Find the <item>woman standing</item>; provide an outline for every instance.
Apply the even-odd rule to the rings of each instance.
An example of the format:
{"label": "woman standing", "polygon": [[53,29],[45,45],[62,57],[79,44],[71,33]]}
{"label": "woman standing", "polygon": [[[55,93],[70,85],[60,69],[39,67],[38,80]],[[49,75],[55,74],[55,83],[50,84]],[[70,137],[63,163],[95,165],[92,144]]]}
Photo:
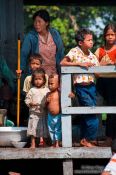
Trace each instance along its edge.
{"label": "woman standing", "polygon": [[37,11],[33,16],[33,28],[26,36],[22,45],[21,54],[21,67],[22,71],[26,73],[26,72],[29,73],[28,63],[28,59],[30,54],[39,53],[43,58],[43,67],[46,72],[48,75],[52,73],[60,73],[60,66],[59,64],[61,60],[64,56],[64,48],[63,43],[61,37],[59,33],[56,29],[52,28],[50,28],[50,18],[49,13],[45,10],[42,9],[42,10]]}

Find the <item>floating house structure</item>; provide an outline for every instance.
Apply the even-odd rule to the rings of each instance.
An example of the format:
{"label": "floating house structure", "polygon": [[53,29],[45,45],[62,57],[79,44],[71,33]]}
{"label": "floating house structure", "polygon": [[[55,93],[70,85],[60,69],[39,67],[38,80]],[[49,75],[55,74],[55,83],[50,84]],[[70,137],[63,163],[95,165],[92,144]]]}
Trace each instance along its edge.
{"label": "floating house structure", "polygon": [[[54,148],[37,148],[33,150],[28,148],[20,148],[0,147],[0,161],[15,160],[15,161],[22,160],[32,160],[37,163],[38,160],[42,161],[44,159],[50,160],[54,159],[54,161],[61,160],[63,169],[63,175],[73,175],[75,171],[74,172],[73,165],[73,161],[77,160],[77,165],[81,158],[86,160],[93,159],[109,159],[111,156],[111,151],[109,147],[98,147],[92,148],[76,147],[72,147],[72,115],[75,114],[87,114],[87,113],[91,114],[98,113],[96,114],[107,113],[116,113],[116,107],[112,106],[113,107],[73,107],[71,100],[68,95],[71,91],[71,82],[72,74],[77,73],[99,73],[97,72],[106,73],[110,72],[112,73],[116,73],[116,66],[103,66],[101,67],[90,68],[86,70],[82,68],[72,67],[62,67],[62,78],[61,97],[62,119],[62,147],[53,149]],[[24,3],[29,4],[31,3],[27,0],[28,1],[18,0],[0,0],[0,56],[3,56],[6,60],[10,68],[15,72],[17,65],[17,37],[19,32],[23,39],[24,27],[24,20],[23,7]],[[39,6],[39,1],[34,1],[38,3]],[[36,170],[38,171],[39,166]],[[52,166],[50,164],[50,169]]]}

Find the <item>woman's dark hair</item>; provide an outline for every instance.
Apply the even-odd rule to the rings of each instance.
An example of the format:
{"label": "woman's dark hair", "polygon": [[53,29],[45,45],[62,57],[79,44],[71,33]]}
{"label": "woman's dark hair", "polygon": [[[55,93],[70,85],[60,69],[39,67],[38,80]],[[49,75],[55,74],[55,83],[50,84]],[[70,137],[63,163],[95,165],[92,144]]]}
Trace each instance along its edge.
{"label": "woman's dark hair", "polygon": [[50,18],[49,14],[46,10],[42,9],[34,13],[33,18],[33,22],[37,16],[38,16],[44,20],[46,22],[50,23]]}
{"label": "woman's dark hair", "polygon": [[104,29],[103,34],[105,39],[105,36],[108,30],[110,29],[114,30],[112,31],[116,33],[116,24],[110,23],[111,24],[107,24]]}
{"label": "woman's dark hair", "polygon": [[29,56],[29,62],[30,64],[33,59],[39,60],[42,65],[43,57],[39,54],[35,53]]}
{"label": "woman's dark hair", "polygon": [[32,78],[31,82],[33,86],[35,86],[34,81],[35,77],[37,74],[41,74],[44,80],[44,84],[45,86],[46,80],[45,72],[43,68],[39,68],[35,70],[34,70],[32,74]]}
{"label": "woman's dark hair", "polygon": [[75,36],[75,39],[77,43],[78,46],[80,41],[84,41],[85,37],[85,35],[86,35],[88,34],[93,35],[92,31],[88,30],[90,29],[83,28],[78,31],[77,32]]}

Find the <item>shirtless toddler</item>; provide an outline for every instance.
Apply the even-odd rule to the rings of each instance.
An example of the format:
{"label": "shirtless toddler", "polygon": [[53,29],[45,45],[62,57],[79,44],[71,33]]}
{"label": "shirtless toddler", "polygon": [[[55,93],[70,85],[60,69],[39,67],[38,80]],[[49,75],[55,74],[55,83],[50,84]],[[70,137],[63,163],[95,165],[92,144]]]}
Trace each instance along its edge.
{"label": "shirtless toddler", "polygon": [[59,80],[59,78],[57,74],[53,74],[55,75],[50,75],[48,81],[48,86],[50,90],[50,91],[47,95],[47,100],[46,98],[48,113],[48,126],[50,135],[52,142],[52,146],[55,147],[59,147],[59,144],[61,140],[61,113],[60,102],[60,98],[59,83],[60,85]]}

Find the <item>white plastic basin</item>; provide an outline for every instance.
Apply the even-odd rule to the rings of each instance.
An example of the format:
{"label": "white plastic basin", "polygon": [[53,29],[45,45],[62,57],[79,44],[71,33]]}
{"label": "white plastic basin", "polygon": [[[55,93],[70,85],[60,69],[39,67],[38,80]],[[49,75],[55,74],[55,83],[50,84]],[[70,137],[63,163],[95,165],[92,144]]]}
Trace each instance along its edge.
{"label": "white plastic basin", "polygon": [[12,146],[12,143],[10,142],[15,141],[23,141],[23,142],[27,141],[27,127],[0,127],[0,146]]}

